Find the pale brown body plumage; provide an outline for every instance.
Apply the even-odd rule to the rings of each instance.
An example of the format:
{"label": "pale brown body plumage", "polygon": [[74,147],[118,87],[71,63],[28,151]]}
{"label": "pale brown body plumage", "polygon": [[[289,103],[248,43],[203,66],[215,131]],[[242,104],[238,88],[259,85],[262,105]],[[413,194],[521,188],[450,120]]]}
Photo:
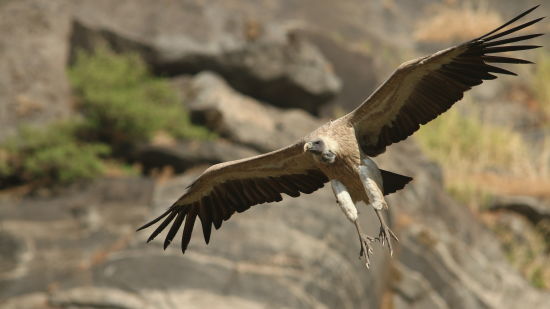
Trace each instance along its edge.
{"label": "pale brown body plumage", "polygon": [[[403,188],[412,178],[381,170],[373,163],[367,168],[361,162],[371,162],[367,156],[375,156],[384,152],[387,146],[400,141],[413,134],[420,126],[434,119],[462,98],[465,92],[484,81],[497,78],[496,74],[517,75],[494,64],[524,64],[530,61],[510,57],[503,53],[541,47],[532,45],[509,45],[538,37],[542,34],[533,34],[502,38],[539,22],[540,18],[503,30],[533,11],[534,7],[487,34],[459,45],[404,63],[354,111],[321,127],[290,146],[265,154],[245,159],[217,164],[209,168],[185,190],[182,196],[161,215],[140,228],[146,228],[160,221],[159,225],[151,235],[148,242],[171,224],[164,243],[165,248],[170,244],[180,227],[184,224],[181,248],[184,253],[190,240],[196,218],[200,219],[205,240],[209,242],[212,225],[217,229],[236,212],[242,212],[257,204],[282,200],[282,193],[295,198],[302,193],[309,194],[322,187],[326,182],[331,181],[336,195],[341,194],[339,202],[352,217],[360,237],[362,252],[367,256],[369,239],[362,236],[358,225],[354,218],[354,205],[349,205],[348,200],[369,202],[368,194],[377,199]],[[386,237],[389,231],[380,214],[380,207],[375,208]],[[371,182],[371,176],[380,176],[379,181]],[[365,175],[373,171],[374,175]]]}
{"label": "pale brown body plumage", "polygon": [[330,179],[337,179],[345,185],[349,192],[354,202],[358,202],[363,201],[368,204],[368,198],[360,178],[358,168],[361,164],[362,156],[360,147],[355,136],[355,131],[348,121],[343,121],[342,118],[328,123],[311,133],[310,140],[313,136],[324,138],[334,143],[332,148],[336,153],[336,158],[335,162],[331,164],[327,164],[320,161],[316,160],[317,167]]}

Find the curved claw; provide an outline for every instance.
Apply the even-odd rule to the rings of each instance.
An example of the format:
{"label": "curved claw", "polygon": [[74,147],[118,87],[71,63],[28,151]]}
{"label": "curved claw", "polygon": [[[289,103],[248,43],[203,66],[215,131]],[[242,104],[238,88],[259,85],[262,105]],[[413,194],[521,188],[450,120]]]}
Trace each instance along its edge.
{"label": "curved claw", "polygon": [[399,240],[393,231],[386,226],[381,226],[380,229],[379,236],[375,238],[382,244],[383,247],[387,242],[390,255],[391,256],[393,256],[393,247],[391,241],[392,237],[395,241],[399,242]]}
{"label": "curved claw", "polygon": [[383,247],[386,242],[388,244],[388,248],[389,250],[390,256],[393,256],[393,248],[391,242],[391,238],[395,239],[395,241],[399,241],[397,237],[394,232],[390,230],[383,217],[381,213],[381,210],[375,208],[375,212],[380,222],[380,231],[379,235],[376,239],[381,242],[381,243]]}
{"label": "curved claw", "polygon": [[359,237],[360,239],[360,243],[361,247],[359,255],[359,259],[364,258],[365,260],[365,266],[370,269],[370,255],[374,254],[373,253],[373,250],[370,244],[374,239],[374,238],[364,234],[360,234]]}
{"label": "curved claw", "polygon": [[372,248],[370,243],[374,241],[376,239],[363,233],[362,232],[357,220],[355,220],[354,223],[355,226],[359,237],[360,243],[360,247],[361,247],[359,255],[359,259],[364,258],[365,260],[365,266],[370,269],[370,257],[373,253],[373,248]]}

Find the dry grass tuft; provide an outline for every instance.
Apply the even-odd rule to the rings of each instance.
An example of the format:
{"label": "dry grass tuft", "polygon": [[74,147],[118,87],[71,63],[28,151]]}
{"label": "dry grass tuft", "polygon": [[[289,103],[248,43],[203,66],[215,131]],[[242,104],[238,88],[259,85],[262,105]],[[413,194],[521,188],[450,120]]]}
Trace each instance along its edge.
{"label": "dry grass tuft", "polygon": [[428,17],[417,24],[414,36],[417,41],[426,42],[439,42],[462,41],[468,40],[494,29],[503,23],[503,20],[497,12],[489,10],[488,5],[479,4],[475,7],[471,2],[467,2],[457,7],[452,5],[452,7],[441,5],[432,6],[426,14]]}
{"label": "dry grass tuft", "polygon": [[[490,196],[506,194],[523,195],[530,195],[542,197],[550,197],[550,139],[536,146],[530,145],[524,140],[521,134],[508,128],[494,125],[483,121],[474,113],[470,116],[464,116],[456,109],[452,109],[420,130],[417,136],[419,143],[429,156],[440,163],[444,171],[446,187],[455,197],[475,209],[480,209]],[[473,106],[473,102],[467,103]]]}
{"label": "dry grass tuft", "polygon": [[538,102],[547,119],[550,120],[550,87],[548,86],[550,81],[550,52],[543,51],[539,53],[536,62],[536,69],[534,79],[534,92],[536,96]]}

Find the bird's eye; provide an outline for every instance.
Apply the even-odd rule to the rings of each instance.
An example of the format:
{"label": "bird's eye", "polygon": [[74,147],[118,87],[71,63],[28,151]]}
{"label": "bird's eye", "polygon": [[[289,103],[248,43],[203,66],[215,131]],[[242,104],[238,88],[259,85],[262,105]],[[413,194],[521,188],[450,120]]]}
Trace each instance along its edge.
{"label": "bird's eye", "polygon": [[313,144],[315,145],[319,145],[320,143],[320,141],[314,141]]}

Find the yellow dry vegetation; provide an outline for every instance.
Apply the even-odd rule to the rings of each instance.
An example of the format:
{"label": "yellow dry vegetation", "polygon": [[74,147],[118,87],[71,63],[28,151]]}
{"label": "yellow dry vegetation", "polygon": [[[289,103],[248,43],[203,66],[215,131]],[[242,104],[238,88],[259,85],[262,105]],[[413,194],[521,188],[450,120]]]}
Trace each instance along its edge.
{"label": "yellow dry vegetation", "polygon": [[414,37],[417,41],[424,42],[437,42],[466,41],[490,31],[494,29],[503,23],[503,19],[498,12],[489,9],[487,5],[483,2],[475,4],[469,1],[458,5],[448,6],[441,4],[430,6],[426,15],[428,18],[422,20],[417,23]]}
{"label": "yellow dry vegetation", "polygon": [[[449,111],[419,130],[417,140],[429,156],[440,164],[444,172],[445,184],[448,190],[457,198],[475,209],[482,207],[489,197],[496,194],[515,195],[529,195],[550,198],[550,139],[536,145],[527,144],[521,134],[509,128],[489,123],[480,119],[475,111],[466,116],[456,108]],[[474,102],[467,102],[469,106],[474,106]]]}
{"label": "yellow dry vegetation", "polygon": [[536,68],[533,85],[535,95],[539,105],[544,113],[547,121],[550,121],[550,87],[548,86],[550,82],[550,52],[546,51],[541,51],[538,55],[536,62]]}

